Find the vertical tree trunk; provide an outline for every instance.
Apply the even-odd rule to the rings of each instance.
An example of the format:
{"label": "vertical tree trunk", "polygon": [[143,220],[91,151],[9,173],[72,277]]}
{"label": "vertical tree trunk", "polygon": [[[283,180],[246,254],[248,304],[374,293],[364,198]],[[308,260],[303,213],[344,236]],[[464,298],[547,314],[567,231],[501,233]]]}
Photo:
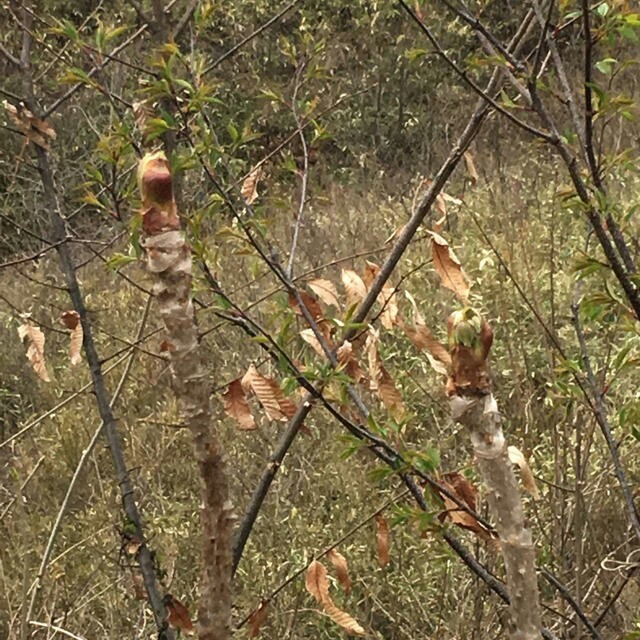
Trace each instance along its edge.
{"label": "vertical tree trunk", "polygon": [[505,565],[506,581],[511,602],[510,610],[515,629],[511,635],[512,640],[534,640],[540,637],[541,623],[535,562],[535,552],[530,531],[526,528],[519,487],[507,451],[507,445],[502,428],[500,415],[493,394],[478,397],[455,395],[451,400],[453,418],[465,426],[469,431],[479,472],[486,487],[489,507],[495,522],[495,527],[499,535],[501,549]]}
{"label": "vertical tree trunk", "polygon": [[174,391],[180,407],[183,422],[190,428],[193,437],[195,457],[200,471],[202,504],[202,562],[201,594],[198,612],[198,637],[202,640],[225,640],[231,636],[231,543],[233,522],[224,450],[212,426],[211,386],[201,355],[198,330],[191,299],[192,257],[181,227],[173,192],[173,184],[168,163],[163,153],[146,154],[139,165],[139,177],[142,200],[143,245],[146,255],[147,269],[154,279],[154,290],[166,331],[165,347],[170,356]]}

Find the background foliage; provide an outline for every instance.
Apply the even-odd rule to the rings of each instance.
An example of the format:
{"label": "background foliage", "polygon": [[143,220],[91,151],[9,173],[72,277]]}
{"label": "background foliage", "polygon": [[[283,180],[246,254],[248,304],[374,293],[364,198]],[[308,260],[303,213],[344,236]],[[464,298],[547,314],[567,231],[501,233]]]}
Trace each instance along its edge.
{"label": "background foliage", "polygon": [[[33,69],[39,103],[45,112],[77,87],[47,118],[57,133],[52,153],[61,202],[110,390],[125,366],[117,359],[135,342],[135,362],[115,408],[132,475],[165,587],[189,605],[196,601],[198,553],[197,483],[188,437],[180,427],[153,310],[145,324],[143,341],[136,338],[147,299],[140,257],[135,169],[142,143],[131,106],[143,99],[157,106],[146,133],[159,142],[169,134],[175,138],[174,169],[181,174],[181,202],[196,257],[207,260],[222,288],[314,376],[323,376],[322,362],[298,335],[304,327],[275,277],[245,239],[203,166],[236,201],[240,184],[259,160],[290,138],[265,164],[249,226],[286,265],[299,204],[303,155],[295,118],[308,123],[309,181],[294,275],[340,282],[340,268],[363,270],[365,257],[381,264],[391,235],[408,220],[422,179],[436,172],[474,107],[475,98],[394,3],[333,0],[301,3],[229,56],[228,51],[279,12],[272,2],[197,3],[192,19],[173,41],[147,28],[133,4],[51,1],[35,6]],[[555,572],[606,638],[640,638],[638,554],[608,451],[572,375],[584,376],[584,363],[572,321],[571,304],[577,301],[591,361],[635,497],[639,486],[638,322],[603,259],[559,159],[549,150],[494,113],[471,148],[479,176],[478,183],[460,166],[445,190],[459,202],[449,205],[443,230],[473,283],[472,299],[495,329],[491,376],[510,440],[529,456],[542,498],[526,502],[541,565]],[[376,638],[487,638],[502,634],[502,606],[443,544],[438,512],[420,516],[402,493],[401,483],[348,439],[330,415],[317,408],[287,457],[264,506],[236,576],[235,604],[238,621],[318,552],[382,507],[391,527],[391,562],[381,569],[376,558],[375,523],[370,519],[338,547],[348,559],[353,586],[348,596],[332,585],[332,596]],[[24,621],[29,595],[49,533],[77,463],[99,423],[91,392],[75,393],[89,381],[88,369],[68,365],[68,335],[58,319],[70,306],[56,259],[42,247],[50,226],[31,150],[7,117],[0,135],[0,322],[3,351],[0,357],[0,532],[0,636],[12,638],[43,637],[47,630]],[[108,454],[100,440],[68,505],[32,620],[66,627],[87,638],[152,637],[155,628],[143,601],[136,600],[135,570],[122,543],[122,509]],[[608,184],[605,207],[619,222],[637,259],[637,16],[631,2],[602,2],[594,12],[597,147]],[[258,340],[251,340],[219,314],[229,311],[202,276],[194,291],[220,418],[218,425],[232,462],[234,501],[241,514],[283,427],[260,414],[257,431],[240,431],[222,409],[221,393],[253,363],[296,400],[295,382],[266,357]],[[373,394],[365,396],[384,435],[402,450],[419,452],[442,473],[457,470],[476,480],[466,436],[451,422],[442,378],[399,328],[381,333],[381,354],[407,406],[406,418],[396,423]],[[446,318],[455,304],[432,268],[427,234],[419,232],[391,280],[399,288],[402,315],[412,316],[404,291],[413,294],[429,326],[444,342]],[[332,622],[318,614],[299,577],[274,598],[261,633],[264,638],[333,638],[339,632]],[[481,87],[493,71],[470,29],[438,2],[428,2],[421,10],[444,48]],[[588,637],[559,593],[540,580],[546,625],[562,638]],[[16,335],[25,313],[45,332],[50,384],[38,380]],[[522,19],[521,3],[474,2],[470,8],[506,40]],[[582,26],[574,21],[556,39],[576,95],[582,95]],[[0,18],[3,49],[19,57],[21,38],[12,3]],[[8,100],[23,93],[20,73],[6,56],[0,56],[1,91]],[[497,549],[457,530],[478,556],[501,576]],[[541,84],[560,122],[567,115],[561,99],[553,100],[558,81],[551,70]],[[571,23],[576,3],[560,2],[553,21]],[[169,13],[175,24],[190,3],[177,1]],[[12,263],[42,250],[39,259]],[[112,59],[108,53],[131,39]]]}

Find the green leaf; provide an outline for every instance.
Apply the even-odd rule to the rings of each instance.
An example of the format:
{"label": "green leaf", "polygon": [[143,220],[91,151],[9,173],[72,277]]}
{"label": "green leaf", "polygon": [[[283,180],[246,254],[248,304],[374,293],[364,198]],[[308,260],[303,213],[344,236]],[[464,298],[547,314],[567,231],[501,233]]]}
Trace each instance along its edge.
{"label": "green leaf", "polygon": [[234,123],[229,122],[226,127],[226,129],[229,134],[233,143],[238,142],[240,138],[240,135],[237,128],[232,124]]}
{"label": "green leaf", "polygon": [[107,266],[111,269],[116,270],[123,266],[132,262],[137,262],[138,258],[135,256],[128,255],[121,253],[114,253],[107,261]]}
{"label": "green leaf", "polygon": [[614,66],[619,62],[613,58],[606,58],[601,60],[600,60],[595,63],[595,68],[602,73],[606,75],[610,75],[613,71]]}
{"label": "green leaf", "polygon": [[430,52],[426,49],[418,48],[412,48],[405,51],[405,56],[410,62],[414,62],[427,55]]}

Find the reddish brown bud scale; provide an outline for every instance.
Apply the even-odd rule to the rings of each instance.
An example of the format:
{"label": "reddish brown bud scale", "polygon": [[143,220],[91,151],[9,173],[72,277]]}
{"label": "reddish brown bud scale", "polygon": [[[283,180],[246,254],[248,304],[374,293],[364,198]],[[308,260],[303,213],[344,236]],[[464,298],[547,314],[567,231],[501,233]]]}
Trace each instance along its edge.
{"label": "reddish brown bud scale", "polygon": [[170,166],[168,161],[162,152],[151,154],[147,154],[140,163],[138,172],[139,184],[143,202],[148,206],[155,204],[161,206],[171,203],[173,199],[173,187]]}

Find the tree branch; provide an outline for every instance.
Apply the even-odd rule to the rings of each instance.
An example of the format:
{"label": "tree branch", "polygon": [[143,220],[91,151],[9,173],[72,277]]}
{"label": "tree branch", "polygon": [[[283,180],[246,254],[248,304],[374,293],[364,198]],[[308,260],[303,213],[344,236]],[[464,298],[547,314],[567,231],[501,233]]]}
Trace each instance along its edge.
{"label": "tree branch", "polygon": [[[125,512],[136,528],[136,532],[142,543],[137,555],[143,576],[146,589],[160,638],[164,640],[173,640],[173,633],[168,627],[165,619],[166,613],[158,588],[153,557],[146,542],[132,484],[124,457],[122,443],[110,405],[102,370],[84,300],[76,275],[73,260],[68,243],[64,241],[67,235],[56,192],[47,152],[43,147],[35,145],[38,165],[43,187],[46,209],[49,213],[54,242],[61,243],[56,248],[73,306],[79,315],[83,329],[83,342],[84,350],[91,372],[96,401],[114,463]],[[25,25],[21,58],[23,86],[28,108],[36,115],[39,111],[34,90],[30,61],[31,43],[30,26],[33,18],[27,8],[23,6],[23,18]],[[38,578],[36,590],[42,580]],[[34,598],[29,609],[33,609]]]}

